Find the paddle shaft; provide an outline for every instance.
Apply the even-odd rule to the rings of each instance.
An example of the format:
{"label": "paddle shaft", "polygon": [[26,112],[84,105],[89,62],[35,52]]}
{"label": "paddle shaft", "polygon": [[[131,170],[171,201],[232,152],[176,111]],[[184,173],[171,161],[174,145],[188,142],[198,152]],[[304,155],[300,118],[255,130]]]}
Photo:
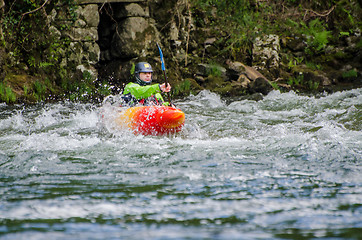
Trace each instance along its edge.
{"label": "paddle shaft", "polygon": [[[167,87],[169,83],[168,83],[166,75],[166,73],[167,72],[163,71],[165,80],[166,87]],[[170,105],[171,103],[171,99],[170,92],[167,92],[167,95],[168,99]]]}
{"label": "paddle shaft", "polygon": [[[165,66],[163,58],[163,54],[161,49],[158,43],[157,44],[159,50],[161,61],[161,66],[164,76],[165,83],[166,85],[166,89],[168,85],[169,84],[167,79]],[[171,99],[170,92],[167,92],[167,94],[168,100],[170,105],[172,105],[171,103]]]}

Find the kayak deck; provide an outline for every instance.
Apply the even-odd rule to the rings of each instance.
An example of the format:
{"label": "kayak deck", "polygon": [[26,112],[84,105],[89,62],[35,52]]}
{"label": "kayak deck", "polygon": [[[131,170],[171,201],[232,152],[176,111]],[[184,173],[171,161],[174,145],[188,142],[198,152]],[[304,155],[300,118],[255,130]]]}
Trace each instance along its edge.
{"label": "kayak deck", "polygon": [[135,134],[152,135],[162,135],[172,133],[180,132],[185,121],[185,114],[179,109],[171,107],[165,106],[139,106],[137,107],[132,107],[124,110],[118,113],[118,115],[115,119],[117,126],[124,128],[128,128],[132,130]]}

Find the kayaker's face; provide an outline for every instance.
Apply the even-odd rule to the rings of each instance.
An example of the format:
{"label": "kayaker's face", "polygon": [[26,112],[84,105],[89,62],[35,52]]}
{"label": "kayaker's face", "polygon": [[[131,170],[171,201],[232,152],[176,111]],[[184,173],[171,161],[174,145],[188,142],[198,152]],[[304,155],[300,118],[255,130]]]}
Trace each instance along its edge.
{"label": "kayaker's face", "polygon": [[152,81],[152,73],[150,72],[142,72],[139,74],[139,78],[143,81],[148,83]]}

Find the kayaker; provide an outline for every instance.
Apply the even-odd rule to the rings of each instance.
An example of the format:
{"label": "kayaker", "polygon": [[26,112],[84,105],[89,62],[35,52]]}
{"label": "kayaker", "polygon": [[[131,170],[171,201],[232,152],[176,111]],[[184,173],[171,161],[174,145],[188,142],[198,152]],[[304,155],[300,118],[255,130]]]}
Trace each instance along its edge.
{"label": "kayaker", "polygon": [[169,105],[169,103],[164,101],[163,96],[162,98],[161,92],[170,92],[171,88],[170,84],[164,84],[166,83],[160,84],[152,84],[152,75],[153,71],[151,65],[146,62],[140,62],[135,65],[135,72],[134,74],[135,82],[131,82],[126,85],[123,91],[122,96],[124,103],[130,106],[133,106],[138,104],[143,105]]}

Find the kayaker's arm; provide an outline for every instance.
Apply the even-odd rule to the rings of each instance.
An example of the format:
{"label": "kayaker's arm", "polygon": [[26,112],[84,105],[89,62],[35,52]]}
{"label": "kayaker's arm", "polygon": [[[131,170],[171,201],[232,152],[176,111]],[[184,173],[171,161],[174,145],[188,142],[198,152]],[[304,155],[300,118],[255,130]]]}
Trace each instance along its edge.
{"label": "kayaker's arm", "polygon": [[[162,91],[163,92],[169,93],[171,90],[171,85],[168,83],[166,83],[168,84],[164,83],[160,85],[160,88]],[[158,93],[157,95],[156,93],[156,97],[160,102],[160,100],[162,101],[162,105],[167,106],[171,105],[170,104],[169,102],[165,102],[162,96],[160,96],[162,95]],[[159,94],[159,98],[158,96]]]}

